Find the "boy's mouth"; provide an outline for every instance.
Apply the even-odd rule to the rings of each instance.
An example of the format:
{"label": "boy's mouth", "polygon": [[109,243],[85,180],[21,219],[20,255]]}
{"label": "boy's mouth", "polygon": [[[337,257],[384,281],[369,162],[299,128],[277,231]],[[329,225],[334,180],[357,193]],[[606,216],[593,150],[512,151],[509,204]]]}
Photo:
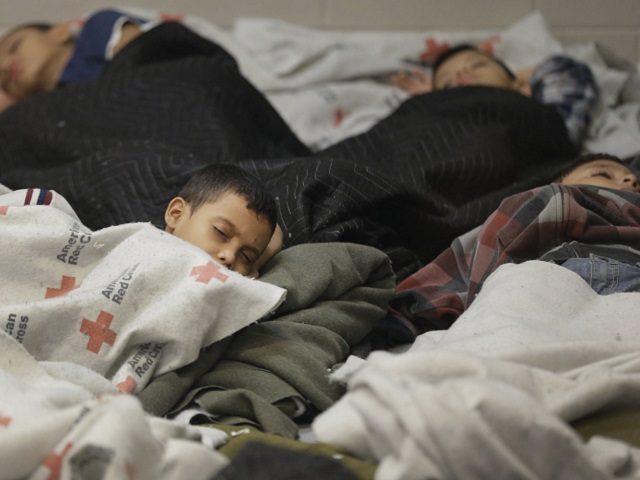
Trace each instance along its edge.
{"label": "boy's mouth", "polygon": [[21,71],[19,64],[14,60],[4,72],[2,72],[1,79],[0,87],[6,92],[18,81],[20,77]]}

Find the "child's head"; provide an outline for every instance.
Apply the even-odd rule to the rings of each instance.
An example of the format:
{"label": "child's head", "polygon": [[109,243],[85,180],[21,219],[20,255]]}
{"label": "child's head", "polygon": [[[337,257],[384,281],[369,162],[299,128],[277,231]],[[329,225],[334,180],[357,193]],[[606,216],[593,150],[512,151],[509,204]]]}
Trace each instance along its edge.
{"label": "child's head", "polygon": [[433,86],[435,90],[440,90],[471,85],[490,86],[513,90],[518,90],[520,86],[515,74],[500,60],[488,54],[469,44],[463,44],[446,51],[437,58],[433,65]]}
{"label": "child's head", "polygon": [[30,24],[17,27],[0,38],[0,86],[8,95],[17,101],[25,99],[37,93],[54,89],[60,77],[62,71],[73,51],[73,39],[71,30],[67,22],[53,25],[45,24]]}
{"label": "child's head", "polygon": [[635,192],[640,192],[640,185],[637,177],[634,172],[623,163],[618,157],[607,154],[597,153],[599,154],[590,154],[581,156],[578,160],[579,164],[573,168],[559,179],[560,183],[571,185],[589,185],[606,187],[621,190]]}
{"label": "child's head", "polygon": [[244,275],[257,273],[256,264],[269,243],[276,225],[276,207],[273,199],[259,180],[237,166],[225,164],[215,164],[204,168],[195,174],[187,183],[176,198],[171,200],[165,212],[166,230],[182,239],[199,247],[228,268]]}

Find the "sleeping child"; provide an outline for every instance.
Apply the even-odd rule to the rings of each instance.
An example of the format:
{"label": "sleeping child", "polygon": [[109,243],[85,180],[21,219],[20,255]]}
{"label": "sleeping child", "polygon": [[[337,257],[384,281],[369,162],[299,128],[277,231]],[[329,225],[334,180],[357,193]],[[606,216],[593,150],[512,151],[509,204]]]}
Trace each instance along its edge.
{"label": "sleeping child", "polygon": [[166,231],[202,249],[217,261],[232,270],[247,276],[257,277],[259,269],[282,248],[282,231],[277,224],[275,202],[259,180],[237,166],[226,164],[213,164],[204,168],[193,175],[178,195],[170,201],[165,212]]}
{"label": "sleeping child", "polygon": [[396,295],[390,303],[389,314],[378,327],[374,342],[383,347],[412,341],[416,335],[425,331],[446,329],[470,306],[488,276],[504,263],[520,263],[530,260],[550,261],[570,269],[582,277],[596,292],[604,294],[622,291],[638,291],[640,286],[640,187],[636,174],[614,156],[603,154],[581,156],[576,164],[555,183],[517,194],[505,199],[484,224],[455,239],[451,245],[432,262],[396,286]]}
{"label": "sleeping child", "polygon": [[[229,164],[212,164],[196,172],[189,180],[177,196],[170,201],[165,212],[165,231],[203,250],[219,263],[231,270],[245,276],[258,277],[260,268],[283,247],[283,231],[277,223],[276,206],[274,199],[257,178],[237,166]],[[75,212],[63,197],[51,190],[27,189],[14,192],[16,196],[13,201],[15,205],[52,205],[77,219]],[[76,246],[75,260],[67,262],[76,266],[80,250],[89,242],[82,241],[80,246]],[[10,204],[0,204],[0,219],[5,214]],[[0,194],[11,194],[11,190],[1,185]],[[68,252],[76,244],[75,240],[68,246]],[[80,224],[74,223],[76,230],[80,232]],[[67,258],[57,258],[66,263]],[[91,235],[87,234],[83,236],[90,239]]]}
{"label": "sleeping child", "polygon": [[15,102],[24,100],[38,93],[50,91],[59,86],[97,78],[101,73],[105,65],[127,44],[139,35],[141,31],[150,25],[143,20],[114,10],[102,10],[91,16],[86,20],[78,34],[74,35],[71,22],[64,22],[53,24],[28,24],[16,27],[0,39],[0,84],[2,91],[3,109]]}
{"label": "sleeping child", "polygon": [[544,104],[554,106],[563,119],[573,143],[579,145],[591,120],[591,113],[596,104],[598,96],[598,89],[592,73],[589,67],[566,56],[560,55],[553,56],[545,60],[534,69],[516,75],[499,59],[469,44],[461,44],[442,53],[433,63],[431,76],[419,70],[398,73],[392,77],[392,84],[412,95],[417,95],[431,91],[468,86],[488,86],[516,91],[533,98]]}

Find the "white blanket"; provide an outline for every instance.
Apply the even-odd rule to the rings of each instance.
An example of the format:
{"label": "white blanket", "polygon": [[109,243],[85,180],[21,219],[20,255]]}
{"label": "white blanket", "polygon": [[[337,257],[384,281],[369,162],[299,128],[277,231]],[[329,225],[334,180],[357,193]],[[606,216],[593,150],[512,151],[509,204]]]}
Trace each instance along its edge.
{"label": "white blanket", "polygon": [[430,332],[420,337],[408,352],[398,355],[382,352],[372,354],[361,369],[349,378],[347,395],[315,421],[312,428],[319,440],[335,443],[355,453],[381,462],[376,477],[385,480],[423,478],[510,478],[563,479],[640,478],[640,451],[622,443],[596,437],[586,444],[564,423],[613,406],[640,406],[640,293],[627,293],[599,296],[575,273],[547,262],[529,262],[519,265],[504,265],[491,275],[473,304],[448,331]]}
{"label": "white blanket", "polygon": [[284,297],[284,289],[240,276],[217,264],[203,251],[148,224],[126,224],[92,232],[81,223],[64,199],[52,191],[32,189],[18,191],[0,196],[0,270],[3,286],[0,290],[0,328],[24,346],[37,360],[64,361],[82,365],[106,377],[122,392],[139,392],[152,377],[180,367],[196,359],[200,349],[256,321],[276,308]]}
{"label": "white blanket", "polygon": [[40,364],[13,339],[0,331],[0,479],[38,478],[59,480],[86,479],[122,480],[127,478],[146,479],[208,479],[228,462],[223,456],[198,442],[199,433],[193,428],[157,418],[147,417],[136,398],[130,395],[112,394],[113,387],[96,373],[77,365],[67,364],[64,369],[81,383],[91,383],[93,392],[51,374],[58,369],[54,364]]}
{"label": "white blanket", "polygon": [[[199,443],[198,428],[146,416],[137,398],[119,392],[134,393],[142,389],[152,377],[194,361],[201,348],[227,336],[273,311],[285,297],[283,289],[238,275],[213,262],[205,252],[148,224],[126,224],[93,232],[84,226],[64,199],[50,190],[28,189],[0,195],[0,273],[3,285],[0,294],[0,479],[32,478],[89,479],[207,479],[228,462],[222,456]],[[225,433],[206,430],[210,446],[225,440]]]}
{"label": "white blanket", "polygon": [[[640,154],[640,118],[629,114],[629,108],[637,112],[638,100],[622,94],[624,87],[640,76],[636,67],[630,65],[626,71],[615,68],[604,60],[593,43],[586,43],[564,48],[551,33],[542,15],[536,11],[500,31],[475,30],[406,32],[343,32],[312,29],[268,19],[240,19],[234,27],[234,35],[242,47],[241,67],[247,76],[263,91],[301,139],[315,150],[364,131],[393,111],[407,95],[388,84],[389,76],[399,70],[413,68],[421,58],[433,59],[440,47],[467,42],[487,45],[514,70],[535,66],[550,55],[564,53],[588,64],[593,71],[602,96],[585,143],[585,150],[595,152],[605,151],[623,157]],[[377,81],[377,89],[372,89],[370,84]],[[256,63],[260,72],[257,76]]]}
{"label": "white blanket", "polygon": [[243,74],[266,96],[301,140],[314,150],[320,150],[348,137],[364,132],[391,113],[408,97],[406,93],[389,84],[390,75],[400,70],[415,68],[421,58],[433,58],[442,46],[468,42],[482,44],[491,49],[514,70],[535,66],[550,55],[564,53],[588,64],[594,72],[602,96],[584,145],[586,152],[606,152],[624,157],[640,154],[640,95],[626,93],[637,91],[636,84],[640,83],[640,74],[636,66],[629,64],[622,69],[618,58],[610,65],[600,54],[594,43],[582,43],[565,48],[551,33],[540,12],[532,13],[501,30],[399,31],[377,31],[351,32],[314,29],[273,19],[259,18],[240,18],[230,33],[201,17],[181,14],[169,15],[151,9],[125,8],[129,12],[154,21],[179,20],[201,35],[221,45],[235,57]]}

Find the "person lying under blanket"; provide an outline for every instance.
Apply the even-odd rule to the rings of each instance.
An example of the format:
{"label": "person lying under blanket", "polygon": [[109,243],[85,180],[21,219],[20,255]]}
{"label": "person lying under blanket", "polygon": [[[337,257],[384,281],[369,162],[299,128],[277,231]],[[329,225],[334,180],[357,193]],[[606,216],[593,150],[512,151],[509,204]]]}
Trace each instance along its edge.
{"label": "person lying under blanket", "polygon": [[[203,250],[219,263],[231,270],[246,276],[257,278],[261,267],[283,248],[283,233],[277,222],[276,207],[274,199],[258,179],[238,166],[227,164],[215,164],[205,167],[193,174],[177,196],[170,200],[165,211],[165,231]],[[58,194],[50,191],[51,197],[47,204],[51,203]],[[1,185],[0,194],[12,191]]]}
{"label": "person lying under blanket", "polygon": [[461,44],[442,53],[433,63],[431,76],[420,70],[398,73],[392,77],[392,83],[413,96],[431,91],[474,85],[491,86],[520,92],[545,104],[555,106],[566,124],[571,140],[579,146],[591,121],[591,115],[598,98],[598,89],[593,75],[588,66],[563,55],[556,55],[547,59],[534,68],[516,74],[501,60],[470,44]]}
{"label": "person lying under blanket", "polygon": [[508,197],[482,225],[455,239],[451,245],[432,262],[399,284],[387,316],[377,327],[373,342],[375,346],[383,348],[412,341],[417,334],[431,330],[448,328],[471,304],[489,275],[504,263],[518,263],[535,259],[553,262],[577,272],[597,293],[606,294],[622,291],[638,291],[640,286],[640,185],[637,176],[619,158],[606,154],[591,154],[580,157],[571,169],[551,184]]}
{"label": "person lying under blanket", "polygon": [[16,102],[24,100],[38,93],[49,91],[64,85],[97,78],[101,73],[105,65],[126,45],[151,24],[142,19],[114,10],[101,10],[90,16],[75,36],[71,22],[62,22],[54,24],[37,23],[21,25],[11,30],[0,39],[0,84],[2,91],[0,110],[6,108]]}

